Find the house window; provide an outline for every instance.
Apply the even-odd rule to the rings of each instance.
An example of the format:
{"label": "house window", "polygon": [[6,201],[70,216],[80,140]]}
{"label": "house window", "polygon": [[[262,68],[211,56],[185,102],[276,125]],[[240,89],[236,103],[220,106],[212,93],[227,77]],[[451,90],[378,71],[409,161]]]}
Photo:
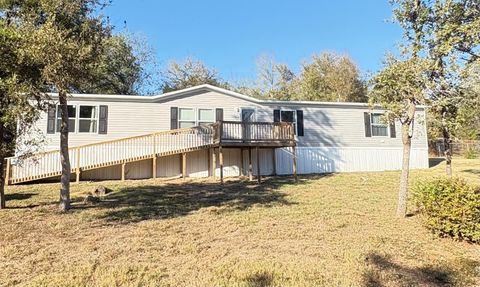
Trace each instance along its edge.
{"label": "house window", "polygon": [[[68,119],[69,132],[75,132],[76,122],[76,106],[72,105],[67,105],[69,121]],[[59,132],[60,132],[61,128],[61,121],[62,123],[61,114],[61,110],[60,106],[57,106],[57,114],[56,112],[57,118],[57,122],[56,131]]]}
{"label": "house window", "polygon": [[388,135],[388,124],[384,122],[383,118],[382,120],[383,114],[379,113],[372,113],[371,116],[371,124],[372,136],[387,137]]}
{"label": "house window", "polygon": [[254,122],[255,120],[255,109],[249,108],[242,108],[241,111],[241,118],[242,122]]}
{"label": "house window", "polygon": [[296,112],[292,110],[281,110],[280,113],[280,121],[283,122],[293,123],[293,128],[296,135],[297,133],[297,129],[296,116]]}
{"label": "house window", "polygon": [[213,123],[215,122],[215,111],[212,109],[199,109],[198,112],[198,125],[203,125]]}
{"label": "house window", "polygon": [[95,106],[80,106],[79,109],[79,128],[78,132],[81,133],[95,133],[97,132],[98,120],[98,114],[97,107]]}
{"label": "house window", "polygon": [[179,128],[185,128],[192,127],[196,125],[196,121],[195,110],[192,108],[179,108],[179,120],[178,118],[179,124]]}

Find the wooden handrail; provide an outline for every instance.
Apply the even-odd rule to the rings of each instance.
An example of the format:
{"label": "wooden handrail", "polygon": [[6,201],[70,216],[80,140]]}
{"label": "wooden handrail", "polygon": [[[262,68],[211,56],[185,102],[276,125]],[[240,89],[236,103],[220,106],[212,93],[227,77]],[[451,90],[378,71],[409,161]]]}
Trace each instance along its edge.
{"label": "wooden handrail", "polygon": [[[133,136],[110,140],[103,141],[87,144],[69,147],[69,151],[74,150],[81,148],[94,146],[111,143],[126,141],[128,140],[149,137],[157,135],[176,134],[182,133],[188,131],[192,131],[199,130],[200,126],[185,128],[178,129],[158,132]],[[55,150],[43,152],[33,154],[29,157],[32,157],[49,154],[54,153],[59,153],[60,151],[59,149]],[[14,159],[19,157],[12,156],[14,157],[9,157],[6,159]],[[211,126],[215,126],[212,124],[205,127]]]}
{"label": "wooden handrail", "polygon": [[219,138],[219,142],[228,141],[239,141],[246,143],[277,141],[290,142],[295,141],[295,136],[293,130],[293,123],[283,122],[250,122],[228,121],[222,121],[220,127],[221,129]]}
{"label": "wooden handrail", "polygon": [[[69,151],[72,164],[72,172],[76,172],[78,182],[81,172],[88,170],[142,160],[192,151],[217,145],[221,145],[224,141],[244,143],[263,143],[270,142],[290,144],[294,140],[293,123],[246,122],[220,121],[213,124],[152,133],[70,147]],[[35,154],[25,159],[24,166],[12,163],[13,159],[20,159],[16,157],[7,158],[8,183],[17,183],[61,175],[60,150],[55,150]]]}

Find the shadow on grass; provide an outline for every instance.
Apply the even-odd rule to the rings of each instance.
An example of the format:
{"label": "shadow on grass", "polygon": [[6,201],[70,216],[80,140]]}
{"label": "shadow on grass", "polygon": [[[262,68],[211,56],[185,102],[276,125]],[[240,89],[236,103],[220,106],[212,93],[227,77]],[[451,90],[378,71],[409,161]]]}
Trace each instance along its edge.
{"label": "shadow on grass", "polygon": [[257,273],[249,276],[245,279],[247,286],[252,287],[265,287],[272,286],[272,285],[274,278],[273,274],[266,272],[260,272],[262,273]]}
{"label": "shadow on grass", "polygon": [[464,169],[466,170],[462,170],[462,172],[471,173],[471,174],[480,175],[480,169]]}
{"label": "shadow on grass", "polygon": [[[293,204],[285,199],[286,194],[277,190],[284,185],[294,184],[291,178],[275,178],[266,180],[260,185],[250,182],[242,181],[226,182],[223,186],[215,182],[164,183],[157,185],[148,185],[129,187],[114,191],[97,204],[91,205],[80,203],[72,205],[76,209],[105,209],[105,212],[99,213],[98,218],[114,223],[129,223],[152,219],[163,219],[183,216],[202,208],[217,207],[211,210],[218,213],[233,210],[245,210],[254,205],[271,206],[281,204]],[[302,185],[305,181],[300,181],[297,185]]]}
{"label": "shadow on grass", "polygon": [[6,194],[5,197],[7,201],[14,200],[24,200],[32,198],[34,196],[38,195],[38,193],[15,193],[11,194]]}
{"label": "shadow on grass", "polygon": [[[393,283],[396,286],[426,286],[430,287],[439,286],[454,286],[458,278],[466,274],[461,274],[448,266],[427,266],[416,268],[407,267],[394,263],[389,256],[384,256],[374,253],[370,253],[366,258],[368,266],[370,267],[363,275],[363,286],[373,287],[392,286]],[[464,262],[462,269],[469,273],[475,273],[475,268],[480,262],[473,262]],[[462,281],[468,280],[464,277]]]}
{"label": "shadow on grass", "polygon": [[429,168],[432,168],[440,164],[446,160],[443,158],[429,158]]}

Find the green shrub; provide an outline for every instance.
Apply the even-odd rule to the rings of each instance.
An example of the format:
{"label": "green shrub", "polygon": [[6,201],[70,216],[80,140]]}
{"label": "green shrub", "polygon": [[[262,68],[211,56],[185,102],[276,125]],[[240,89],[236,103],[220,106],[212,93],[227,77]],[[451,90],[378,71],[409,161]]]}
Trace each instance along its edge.
{"label": "green shrub", "polygon": [[413,198],[420,211],[424,216],[424,220],[427,227],[440,236],[448,236],[472,242],[480,242],[480,187],[476,187],[469,184],[464,180],[459,178],[440,178],[432,181],[418,184],[413,190]]}
{"label": "green shrub", "polygon": [[465,158],[468,159],[476,159],[478,157],[478,153],[476,149],[471,147],[469,147],[469,148],[465,150],[464,155]]}

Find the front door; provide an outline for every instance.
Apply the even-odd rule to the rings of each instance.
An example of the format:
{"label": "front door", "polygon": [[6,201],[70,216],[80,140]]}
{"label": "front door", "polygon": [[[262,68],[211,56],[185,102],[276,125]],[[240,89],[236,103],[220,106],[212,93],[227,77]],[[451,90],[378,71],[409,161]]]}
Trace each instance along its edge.
{"label": "front door", "polygon": [[249,108],[242,108],[241,111],[241,120],[244,124],[242,126],[242,140],[245,142],[251,141],[254,138],[252,132],[253,134],[253,127],[247,123],[251,123],[255,121],[255,109]]}

